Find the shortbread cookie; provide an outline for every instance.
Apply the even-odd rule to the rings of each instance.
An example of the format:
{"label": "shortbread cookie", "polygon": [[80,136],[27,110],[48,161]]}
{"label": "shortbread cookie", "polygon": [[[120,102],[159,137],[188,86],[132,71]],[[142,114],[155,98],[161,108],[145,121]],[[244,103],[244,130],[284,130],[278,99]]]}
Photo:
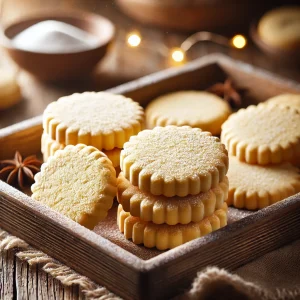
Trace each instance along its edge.
{"label": "shortbread cookie", "polygon": [[155,196],[149,193],[141,191],[137,187],[132,185],[124,176],[123,173],[120,173],[117,180],[117,198],[119,203],[122,204],[124,211],[129,212],[133,217],[138,217],[143,221],[150,221],[156,224],[161,224],[165,223],[169,225],[183,224],[187,224],[191,222],[199,222],[214,213],[214,211],[222,207],[228,196],[228,189],[229,185],[227,177],[224,178],[224,181],[219,184],[219,186],[206,192],[195,195],[189,195],[185,197],[174,196],[176,197]]}
{"label": "shortbread cookie", "polygon": [[100,221],[106,217],[108,211],[112,206],[114,198],[116,194],[116,173],[110,160],[101,152],[93,147],[79,144],[76,146],[68,146],[63,150],[59,150],[44,163],[41,168],[41,172],[35,175],[35,184],[32,185],[32,198],[40,202],[61,213],[84,226],[91,229]]}
{"label": "shortbread cookie", "polygon": [[179,92],[171,93],[160,97],[152,101],[147,107],[145,112],[146,114],[147,127],[152,128],[159,126],[173,125],[180,126],[187,125],[193,127],[201,128],[202,130],[211,132],[214,135],[219,135],[221,131],[221,126],[226,120],[231,113],[231,109],[227,102],[226,102],[219,97],[211,93],[202,91],[181,91]]}
{"label": "shortbread cookie", "polygon": [[[61,150],[67,147],[63,144],[61,144],[56,141],[51,139],[47,134],[43,133],[41,142],[42,146],[41,148],[42,150],[44,162],[46,162],[49,157],[50,156],[54,155],[54,154],[57,150]],[[120,153],[122,149],[116,148],[115,148],[111,150],[102,150],[103,153],[107,155],[107,156],[111,161],[114,167],[119,167],[120,165]]]}
{"label": "shortbread cookie", "polygon": [[277,8],[267,13],[263,16],[259,22],[258,27],[258,33],[263,42],[269,45],[277,48],[289,50],[300,49],[300,6],[293,7],[283,7]]}
{"label": "shortbread cookie", "polygon": [[122,205],[119,205],[117,218],[119,229],[127,239],[132,239],[133,243],[138,244],[144,244],[145,247],[150,248],[155,247],[160,250],[164,250],[171,249],[197,238],[201,237],[219,229],[227,225],[227,206],[225,202],[222,207],[214,212],[214,214],[196,223],[193,222],[185,225],[171,225],[163,224],[159,225],[149,222],[142,221],[138,218],[131,215],[123,210]]}
{"label": "shortbread cookie", "polygon": [[129,140],[130,136],[134,135],[143,129],[144,123],[144,115],[143,108],[137,103],[130,99],[120,95],[116,95],[104,92],[94,93],[96,92],[86,92],[82,94],[76,94],[58,99],[58,101],[50,103],[44,112],[43,121],[44,132],[60,144],[73,145],[80,143],[93,146],[98,149],[111,150],[115,148],[123,148],[123,144]]}
{"label": "shortbread cookie", "polygon": [[252,164],[258,164],[263,165],[295,160],[300,155],[300,112],[293,108],[289,107],[279,107],[275,105],[262,103],[257,106],[250,106],[246,109],[242,109],[230,116],[228,120],[223,124],[222,129],[221,140],[226,146],[230,155],[237,156],[239,160]]}
{"label": "shortbread cookie", "polygon": [[120,165],[125,177],[134,185],[139,187],[140,190],[151,193],[154,195],[163,195],[167,197],[179,196],[183,197],[189,194],[195,195],[209,190],[218,186],[219,182],[223,181],[228,168],[228,159],[227,152],[224,146],[217,137],[212,137],[210,132],[203,132],[199,129],[186,126],[181,127],[171,126],[165,127],[157,127],[152,130],[145,130],[139,133],[137,136],[131,137],[130,141],[124,144],[124,150],[121,150]]}
{"label": "shortbread cookie", "polygon": [[13,71],[5,69],[0,69],[0,110],[3,110],[8,108],[18,103],[21,99],[21,90],[16,78],[16,75]]}
{"label": "shortbread cookie", "polygon": [[267,103],[271,103],[277,105],[285,106],[289,106],[294,108],[300,111],[300,94],[282,94],[271,98],[267,100]]}
{"label": "shortbread cookie", "polygon": [[300,192],[300,177],[299,170],[288,163],[276,165],[263,166],[255,165],[250,165],[240,161],[236,157],[230,156],[230,167],[228,172],[228,176],[230,184],[227,204],[235,206],[237,208],[245,208],[250,210],[261,209],[297,193]]}

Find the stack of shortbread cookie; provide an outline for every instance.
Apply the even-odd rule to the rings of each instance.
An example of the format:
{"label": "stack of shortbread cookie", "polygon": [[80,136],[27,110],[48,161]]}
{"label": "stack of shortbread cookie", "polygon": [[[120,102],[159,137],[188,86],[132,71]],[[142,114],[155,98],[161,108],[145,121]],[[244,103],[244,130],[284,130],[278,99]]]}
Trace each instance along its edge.
{"label": "stack of shortbread cookie", "polygon": [[144,112],[142,107],[131,99],[118,95],[102,92],[97,93],[93,92],[86,92],[81,94],[74,94],[70,96],[63,97],[48,105],[44,112],[43,119],[42,151],[45,161],[59,149],[64,149],[66,145],[75,145],[79,143],[95,147],[105,153],[112,162],[114,167],[118,168],[120,164],[120,153],[124,143],[129,140],[131,136],[136,134],[144,128]]}
{"label": "stack of shortbread cookie", "polygon": [[172,248],[221,228],[227,224],[227,207],[226,203],[228,192],[228,180],[226,176],[228,168],[228,156],[225,147],[217,137],[213,137],[210,132],[204,132],[198,128],[170,126],[141,131],[137,136],[131,137],[129,142],[124,144],[124,148],[121,152],[120,166],[122,171],[117,180],[117,196],[119,203],[117,220],[120,231],[124,232],[126,238],[131,238],[135,244],[144,244],[147,248],[156,247],[161,250]]}
{"label": "stack of shortbread cookie", "polygon": [[230,185],[229,194],[227,203],[238,208],[245,208],[251,210],[260,209],[300,192],[300,178],[299,171],[293,164],[300,166],[300,109],[296,109],[300,102],[300,97],[295,95],[282,95],[256,106],[250,106],[246,109],[242,109],[229,117],[222,127],[221,141],[225,144],[229,152],[230,168],[228,174]]}

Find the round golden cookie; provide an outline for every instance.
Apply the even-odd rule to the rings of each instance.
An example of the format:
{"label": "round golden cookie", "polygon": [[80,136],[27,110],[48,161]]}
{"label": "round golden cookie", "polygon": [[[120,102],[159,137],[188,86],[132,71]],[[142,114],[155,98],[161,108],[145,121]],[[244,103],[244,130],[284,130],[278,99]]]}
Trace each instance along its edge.
{"label": "round golden cookie", "polygon": [[[53,140],[45,133],[43,133],[41,143],[41,151],[43,155],[43,159],[45,163],[49,157],[53,155],[57,150],[61,150],[65,148],[67,146],[59,143],[54,140]],[[115,148],[111,150],[99,150],[101,151],[110,159],[112,163],[115,168],[120,166],[120,154],[122,149],[116,148]]]}
{"label": "round golden cookie", "polygon": [[276,165],[263,166],[257,165],[250,165],[240,161],[235,156],[230,156],[230,167],[228,173],[228,178],[230,183],[227,204],[232,205],[237,208],[245,208],[249,210],[261,209],[297,193],[300,192],[300,175],[297,168],[288,163]]}
{"label": "round golden cookie", "polygon": [[294,108],[300,111],[300,94],[282,94],[271,98],[266,101],[271,104],[271,103],[275,105],[285,106],[289,106]]}
{"label": "round golden cookie", "polygon": [[261,19],[258,24],[258,33],[263,42],[273,47],[290,50],[300,49],[300,6],[296,6],[292,7],[283,7],[277,8],[266,13]]}
{"label": "round golden cookie", "polygon": [[201,221],[196,223],[192,222],[188,224],[169,225],[165,224],[158,225],[150,222],[141,221],[139,218],[131,216],[130,213],[124,211],[121,204],[118,207],[117,222],[120,231],[124,233],[125,238],[130,239],[136,244],[144,244],[145,247],[150,248],[155,247],[160,250],[165,250],[174,248],[192,240],[201,237],[219,229],[227,225],[227,206],[225,202],[222,207],[214,212],[211,216],[207,217]]}
{"label": "round golden cookie", "polygon": [[58,101],[50,103],[44,112],[43,119],[43,126],[44,130],[51,138],[61,144],[74,145],[80,143],[93,146],[98,149],[111,150],[115,148],[123,148],[123,144],[129,140],[130,136],[135,135],[144,128],[144,115],[143,108],[136,102],[123,96],[104,92],[94,93],[96,92],[86,92],[81,94],[76,94],[58,99]]}
{"label": "round golden cookie", "polygon": [[110,160],[101,152],[93,147],[79,144],[76,146],[68,146],[63,150],[59,150],[42,165],[40,172],[35,175],[35,184],[31,186],[32,194],[32,198],[46,205],[86,227],[91,229],[107,216],[107,212],[112,206],[114,198],[116,194],[116,173]]}
{"label": "round golden cookie", "polygon": [[186,125],[199,128],[205,131],[209,131],[214,135],[219,135],[221,131],[221,126],[226,120],[231,113],[231,108],[226,102],[219,97],[211,93],[202,91],[182,91],[178,92],[167,94],[156,99],[150,102],[145,111],[147,124],[147,128],[153,128],[157,126],[175,125],[180,126]]}
{"label": "round golden cookie", "polygon": [[262,165],[278,163],[287,161],[290,162],[296,159],[300,153],[300,112],[293,108],[289,107],[284,107],[263,103],[256,106],[250,106],[245,109],[241,109],[236,113],[231,115],[227,121],[222,126],[221,140],[226,146],[230,155],[237,156],[239,160],[252,164],[258,164]]}
{"label": "round golden cookie", "polygon": [[207,191],[218,186],[219,182],[223,181],[228,169],[228,159],[227,152],[224,146],[217,137],[212,137],[210,132],[204,132],[197,128],[193,128],[186,126],[181,127],[171,126],[165,127],[156,127],[151,130],[145,130],[141,132],[136,136],[131,137],[129,142],[124,144],[124,148],[121,152],[120,162],[120,166],[125,176],[133,185],[138,186],[141,191],[149,192],[154,195],[163,195],[167,197],[194,195]]}
{"label": "round golden cookie", "polygon": [[13,71],[5,69],[0,69],[0,110],[3,110],[8,108],[18,103],[21,99],[21,90],[16,78],[16,74]]}
{"label": "round golden cookie", "polygon": [[185,197],[174,196],[176,197],[155,196],[149,193],[140,191],[138,187],[134,186],[124,177],[123,173],[120,173],[117,179],[117,197],[118,201],[122,206],[124,211],[129,212],[131,216],[138,217],[143,221],[149,221],[157,224],[161,224],[165,223],[169,225],[183,224],[187,224],[191,222],[199,222],[214,213],[214,211],[222,207],[228,196],[228,191],[229,185],[227,177],[217,187],[206,192],[195,195],[189,195]]}

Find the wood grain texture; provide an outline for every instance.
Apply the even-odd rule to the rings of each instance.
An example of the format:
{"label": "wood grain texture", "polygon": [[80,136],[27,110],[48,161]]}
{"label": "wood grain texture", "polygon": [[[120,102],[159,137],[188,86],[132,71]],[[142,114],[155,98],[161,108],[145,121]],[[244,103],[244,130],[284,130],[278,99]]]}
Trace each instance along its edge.
{"label": "wood grain texture", "polygon": [[14,251],[4,253],[2,256],[0,260],[0,299],[14,300],[14,293],[15,285],[14,287],[15,282],[13,278],[14,278],[15,267],[14,264]]}
{"label": "wood grain texture", "polygon": [[40,116],[30,120],[21,122],[11,126],[5,128],[0,131],[0,145],[5,145],[5,147],[0,147],[0,160],[4,159],[8,157],[12,157],[17,149],[24,156],[40,152],[41,146],[42,124],[42,117]]}
{"label": "wood grain texture", "polygon": [[[297,229],[300,224],[300,194],[251,215],[203,238],[192,241],[182,246],[166,252],[145,261],[130,253],[93,232],[77,224],[63,216],[43,206],[9,186],[0,181],[0,226],[14,234],[23,238],[29,243],[64,263],[80,273],[88,277],[126,299],[163,299],[180,293],[190,282],[199,270],[208,265],[212,264],[229,269],[233,269],[245,263],[300,237],[300,233]],[[286,91],[300,91],[299,84],[279,78],[271,74],[257,70],[249,65],[241,63],[219,55],[212,55],[191,63],[180,69],[172,69],[140,79],[135,82],[125,84],[110,91],[127,95],[145,105],[154,97],[160,94],[180,89],[202,89],[231,74],[237,86],[247,82],[250,91],[246,98],[250,102],[255,100],[262,101],[268,97]],[[1,142],[5,145],[7,139],[13,145],[17,145],[17,140],[23,142],[21,136],[26,136],[28,131],[34,136],[32,152],[37,150],[41,127],[41,120],[37,118],[26,122],[17,130],[19,124],[0,132]],[[42,274],[38,274],[38,285],[49,286]],[[47,289],[39,289],[39,297],[43,297]],[[255,89],[259,89],[259,95],[255,95]]]}
{"label": "wood grain texture", "polygon": [[16,257],[14,251],[10,250],[10,251],[2,253],[0,261],[0,300],[30,300],[34,299],[45,300],[77,300],[84,299],[80,290],[76,286],[67,287],[63,286],[58,280],[54,279],[37,266],[30,266],[25,262]]}

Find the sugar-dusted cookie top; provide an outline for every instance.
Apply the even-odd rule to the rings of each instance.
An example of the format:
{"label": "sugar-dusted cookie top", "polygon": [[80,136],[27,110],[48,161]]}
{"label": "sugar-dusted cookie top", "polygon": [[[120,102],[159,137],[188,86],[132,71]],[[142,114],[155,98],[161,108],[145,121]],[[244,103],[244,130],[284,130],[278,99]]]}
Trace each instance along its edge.
{"label": "sugar-dusted cookie top", "polygon": [[224,146],[217,137],[212,137],[210,132],[204,132],[197,128],[193,128],[186,126],[181,127],[171,126],[165,127],[157,127],[151,130],[145,130],[141,132],[136,136],[131,137],[129,142],[124,144],[124,148],[121,152],[120,165],[125,177],[134,185],[138,186],[140,190],[149,192],[155,195],[163,195],[169,197],[178,196],[183,197],[189,194],[195,195],[201,192],[205,192],[212,188],[216,187],[224,178],[227,172],[228,166],[228,159],[227,152]]}
{"label": "sugar-dusted cookie top", "polygon": [[223,124],[222,129],[221,140],[226,146],[230,155],[237,156],[239,160],[248,162],[247,163],[264,165],[272,163],[280,163],[286,161],[294,161],[300,152],[300,112],[293,108],[289,107],[283,107],[265,103],[255,106],[250,106],[246,109],[241,109],[236,113],[230,116],[228,120]]}
{"label": "sugar-dusted cookie top", "polygon": [[227,203],[238,208],[255,209],[260,209],[279,201],[299,192],[300,192],[300,177],[299,170],[288,163],[267,166],[251,165],[240,161],[234,156],[229,156],[230,166],[228,173],[228,178],[230,183]]}
{"label": "sugar-dusted cookie top", "polygon": [[300,112],[300,94],[282,94],[271,98],[267,100],[267,103],[271,103],[275,105],[289,106],[299,110]]}
{"label": "sugar-dusted cookie top", "polygon": [[58,99],[58,101],[49,104],[44,113],[43,122],[43,126],[46,133],[53,139],[62,144],[74,144],[81,143],[93,146],[99,149],[111,150],[114,148],[123,148],[123,144],[128,141],[130,136],[136,134],[143,129],[144,123],[144,115],[143,108],[136,102],[123,96],[104,92],[94,93],[96,92],[86,92],[81,94],[75,94]]}
{"label": "sugar-dusted cookie top", "polygon": [[216,187],[206,192],[203,192],[196,195],[189,195],[185,197],[166,197],[162,195],[156,196],[146,192],[141,191],[138,187],[134,186],[124,177],[123,173],[120,173],[117,180],[117,198],[119,203],[122,204],[124,211],[129,212],[133,217],[138,217],[143,221],[150,221],[156,224],[161,224],[165,223],[169,225],[183,224],[187,224],[191,222],[198,222],[207,217],[213,214],[215,210],[222,207],[228,196],[228,189],[229,185],[227,177]]}
{"label": "sugar-dusted cookie top", "polygon": [[124,233],[124,236],[128,239],[132,239],[133,243],[138,244],[144,244],[145,247],[150,248],[155,247],[160,250],[165,250],[174,248],[192,240],[201,237],[219,229],[227,225],[227,205],[225,202],[221,208],[216,210],[212,215],[207,217],[199,222],[192,222],[188,224],[169,225],[163,224],[158,225],[151,222],[145,222],[136,217],[131,216],[130,213],[124,211],[121,204],[118,207],[117,222],[120,231]]}
{"label": "sugar-dusted cookie top", "polygon": [[35,183],[32,187],[32,198],[44,204],[88,228],[93,228],[97,223],[105,218],[109,209],[111,208],[116,192],[116,173],[110,161],[105,154],[93,147],[80,144],[76,146],[67,146],[65,149],[56,151],[54,155],[49,158],[47,162],[42,165],[40,172],[35,175]]}
{"label": "sugar-dusted cookie top", "polygon": [[199,128],[205,131],[208,131],[215,135],[221,134],[221,126],[231,113],[231,109],[227,102],[226,102],[214,94],[202,91],[181,91],[164,95],[150,102],[145,111],[146,115],[147,127],[152,128],[156,126],[161,126],[172,125],[181,126],[186,125]]}

